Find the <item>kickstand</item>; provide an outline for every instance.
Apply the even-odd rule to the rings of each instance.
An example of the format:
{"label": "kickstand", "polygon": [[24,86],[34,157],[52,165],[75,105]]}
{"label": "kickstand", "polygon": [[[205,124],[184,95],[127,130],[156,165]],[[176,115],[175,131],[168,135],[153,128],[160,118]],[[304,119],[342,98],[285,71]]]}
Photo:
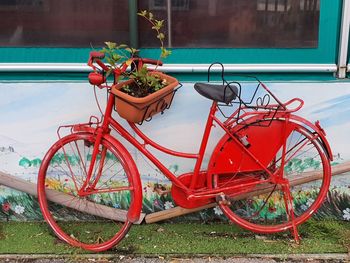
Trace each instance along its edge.
{"label": "kickstand", "polygon": [[282,187],[284,194],[284,198],[285,204],[288,220],[291,220],[292,224],[292,229],[291,227],[290,231],[294,239],[295,243],[299,245],[301,241],[300,238],[295,220],[295,217],[293,205],[293,199],[290,192],[289,188],[289,184],[288,183],[282,186]]}

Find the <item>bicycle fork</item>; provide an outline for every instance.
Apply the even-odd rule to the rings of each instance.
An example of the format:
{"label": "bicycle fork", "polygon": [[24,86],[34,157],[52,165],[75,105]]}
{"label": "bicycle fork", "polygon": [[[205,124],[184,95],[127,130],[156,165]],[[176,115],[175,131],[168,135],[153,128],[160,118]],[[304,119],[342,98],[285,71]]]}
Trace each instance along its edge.
{"label": "bicycle fork", "polygon": [[[86,179],[80,189],[78,189],[78,195],[80,196],[84,196],[88,195],[93,194],[98,181],[102,175],[103,169],[103,165],[105,161],[107,151],[106,147],[102,145],[102,149],[100,151],[100,147],[102,139],[102,138],[105,133],[104,128],[100,127],[96,129],[97,137],[96,135],[96,140],[93,146],[94,146],[91,158],[89,169],[86,173]],[[97,160],[98,161],[99,161],[98,169],[95,178],[93,178],[93,176],[96,171]],[[91,181],[90,183],[91,179],[93,179],[92,182]],[[98,158],[96,157],[101,156]]]}
{"label": "bicycle fork", "polygon": [[[109,127],[109,123],[113,108],[114,107],[115,99],[113,95],[109,95],[102,125],[97,127],[95,131],[96,135],[96,141],[95,141],[89,169],[87,172],[86,179],[82,186],[78,191],[79,196],[84,196],[96,193],[95,188],[99,180],[102,175],[103,170],[103,166],[106,156],[107,148],[101,144],[102,139],[104,135],[109,134],[111,130]],[[99,160],[100,164],[95,178],[93,176],[97,159],[97,156],[100,156]],[[102,149],[100,152],[100,145],[102,145]],[[90,180],[93,178],[93,181],[91,184]]]}

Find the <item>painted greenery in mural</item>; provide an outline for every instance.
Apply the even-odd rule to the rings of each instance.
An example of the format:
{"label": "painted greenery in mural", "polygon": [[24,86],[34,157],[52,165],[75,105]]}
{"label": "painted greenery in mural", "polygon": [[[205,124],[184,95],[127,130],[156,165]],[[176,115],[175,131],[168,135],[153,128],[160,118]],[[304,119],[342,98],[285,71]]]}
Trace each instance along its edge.
{"label": "painted greenery in mural", "polygon": [[[24,193],[13,191],[6,191],[9,193],[0,198],[1,209],[0,210],[0,220],[6,221],[13,220],[42,220],[42,218],[37,200],[31,196]],[[338,187],[334,187],[329,192],[327,198],[324,202],[323,206],[316,212],[315,218],[328,218],[344,220],[350,220],[350,200],[349,189]],[[147,214],[172,208],[175,205],[170,193],[171,185],[154,182],[144,182],[143,191],[143,212]],[[262,206],[265,196],[262,195],[251,198],[248,203],[251,205],[251,210],[255,211],[259,210],[259,219],[278,220],[285,214],[285,205],[283,199],[277,195],[270,200],[274,200]],[[120,209],[128,209],[130,202],[130,196],[128,193],[120,192],[121,193],[110,195],[106,193],[99,197],[99,200],[93,200],[97,203]],[[297,214],[305,211],[314,200],[317,193],[311,186],[310,188],[301,190],[294,196],[294,208]],[[320,163],[311,158],[307,158],[303,160],[296,158],[291,161],[289,166],[285,167],[286,173],[295,172],[302,172],[309,169],[315,170],[319,169]],[[186,217],[192,219],[205,221],[216,220],[227,220],[218,206]],[[79,159],[74,156],[65,156],[61,153],[57,153],[52,160],[52,164],[56,165],[60,165],[67,160],[73,166],[79,166]],[[58,217],[63,216],[67,219],[67,215],[71,219],[85,220],[86,215],[71,211],[66,208],[57,209],[61,214],[54,215]],[[47,180],[46,184],[50,186],[49,188],[59,190],[65,192],[67,182],[63,179],[58,178],[53,180]],[[18,165],[24,168],[33,167],[38,167],[42,159],[36,158],[31,161],[27,157],[22,157],[19,161]],[[169,168],[176,172],[179,169],[178,165],[173,165]],[[115,155],[107,155],[107,157],[116,161]],[[234,205],[240,207],[240,201],[236,201]],[[235,213],[240,214],[240,210],[236,208]],[[51,205],[60,207],[56,203]],[[89,161],[91,156],[86,156]]]}
{"label": "painted greenery in mural", "polygon": [[[42,220],[42,218],[37,199],[27,194],[13,191],[0,199],[0,220],[5,221]],[[333,189],[329,191],[327,198],[324,203],[314,216],[314,218],[326,218],[350,221],[350,195],[338,189]],[[162,185],[149,183],[144,186],[143,212],[147,214],[163,210],[169,209],[175,206],[170,194],[168,192],[170,189],[168,185]],[[187,218],[193,220],[209,221],[216,220],[227,220],[218,206],[213,208],[201,211],[191,215],[181,217],[180,220]],[[283,202],[274,202],[273,207],[271,204],[266,206],[260,213],[261,218],[278,219],[285,211]],[[306,191],[301,193],[299,197],[294,199],[294,205],[296,213],[304,211],[304,207],[308,207],[307,203],[312,201],[312,193]],[[114,204],[108,203],[116,208],[125,208],[129,207],[130,197],[121,195],[113,200],[106,198],[104,200],[108,200]],[[70,214],[71,219],[83,219],[79,213],[71,214],[71,211],[65,210],[60,210],[62,214],[67,218],[67,214]],[[258,198],[253,203],[259,204],[263,200]],[[100,200],[101,205],[104,201]]]}

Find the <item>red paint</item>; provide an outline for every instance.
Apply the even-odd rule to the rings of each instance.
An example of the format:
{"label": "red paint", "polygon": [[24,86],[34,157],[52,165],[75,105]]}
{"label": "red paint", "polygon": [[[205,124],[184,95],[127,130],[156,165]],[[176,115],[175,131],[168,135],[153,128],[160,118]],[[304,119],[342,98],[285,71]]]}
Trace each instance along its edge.
{"label": "red paint", "polygon": [[[89,250],[100,251],[107,249],[118,243],[124,236],[132,223],[138,220],[142,206],[142,189],[139,172],[131,156],[122,144],[110,134],[113,129],[144,155],[173,183],[172,194],[175,202],[179,205],[186,208],[195,208],[219,200],[218,204],[226,216],[232,221],[247,229],[260,233],[272,233],[287,230],[291,230],[296,240],[299,240],[297,226],[309,218],[321,204],[327,193],[330,181],[330,167],[329,162],[332,158],[332,154],[324,132],[318,122],[314,124],[302,118],[292,114],[300,109],[304,103],[301,99],[295,98],[283,104],[268,89],[264,84],[260,83],[265,90],[270,93],[278,105],[258,106],[256,112],[244,107],[234,112],[231,117],[222,122],[216,115],[219,105],[214,101],[210,109],[198,153],[186,153],[171,150],[158,144],[145,135],[134,123],[128,123],[136,136],[127,131],[112,115],[115,99],[113,95],[109,96],[102,123],[97,121],[93,126],[90,118],[90,123],[70,126],[72,130],[72,135],[62,138],[52,146],[44,159],[39,173],[38,188],[39,203],[45,218],[58,236],[69,243]],[[90,165],[87,170],[84,166],[87,178],[81,186],[75,182],[80,197],[123,190],[133,191],[134,197],[127,214],[128,221],[121,232],[101,245],[87,245],[72,239],[56,226],[53,217],[46,211],[47,203],[45,195],[45,167],[56,150],[68,140],[73,138],[69,136],[93,138],[94,144]],[[284,164],[289,162],[296,154],[289,156],[287,138],[294,132],[301,132],[308,139],[295,146],[294,150],[302,149],[309,142],[313,143],[321,158],[323,170],[323,185],[318,197],[310,208],[303,214],[296,216],[293,207],[293,198],[290,192],[289,180],[285,177]],[[274,186],[283,192],[286,211],[289,221],[282,224],[264,226],[257,223],[250,222],[233,213],[230,208],[231,201],[226,199],[253,192],[264,187]],[[103,172],[103,167],[96,168],[97,160],[106,160],[106,149],[100,146],[106,141],[110,144],[124,157],[123,161],[128,170],[128,179],[131,187],[118,187],[106,189],[96,189],[97,184]],[[149,151],[147,145],[166,154],[183,158],[190,158],[196,161],[192,172],[178,176],[173,173],[157,158]],[[206,171],[201,170],[202,163],[213,125],[222,128],[225,133],[213,151]],[[88,64],[96,71],[90,74],[90,83],[97,85],[101,88],[111,88],[106,85],[102,86],[103,79],[95,63],[104,71],[110,69],[101,62],[101,54],[91,53]],[[144,63],[160,65],[159,61],[135,58],[139,69]],[[113,71],[117,78],[128,68],[126,64]],[[281,164],[279,168],[274,166],[278,152],[281,152]],[[268,212],[276,212],[276,207],[271,204],[266,204]],[[238,125],[235,118],[239,114],[245,125]],[[253,125],[253,123],[269,123],[264,127]],[[93,178],[92,174],[97,168],[97,176]],[[254,204],[250,198],[247,205]],[[71,179],[76,180],[73,174]]]}

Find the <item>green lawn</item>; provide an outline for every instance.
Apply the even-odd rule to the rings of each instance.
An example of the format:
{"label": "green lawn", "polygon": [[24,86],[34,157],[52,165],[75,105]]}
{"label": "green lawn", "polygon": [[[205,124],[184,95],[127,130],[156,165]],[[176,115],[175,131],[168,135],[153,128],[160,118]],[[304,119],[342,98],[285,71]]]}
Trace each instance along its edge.
{"label": "green lawn", "polygon": [[[299,228],[302,238],[302,245],[297,245],[292,241],[289,233],[284,233],[264,236],[245,231],[234,225],[218,223],[209,224],[189,223],[173,224],[169,223],[133,226],[127,237],[111,252],[124,254],[149,255],[165,255],[169,254],[178,255],[208,254],[222,256],[229,255],[261,253],[274,254],[317,253],[348,253],[350,249],[350,222],[332,221],[320,221],[310,220]],[[13,222],[0,222],[0,254],[17,253],[38,253],[71,254],[82,253],[83,251],[68,246],[56,238],[45,223]]]}

